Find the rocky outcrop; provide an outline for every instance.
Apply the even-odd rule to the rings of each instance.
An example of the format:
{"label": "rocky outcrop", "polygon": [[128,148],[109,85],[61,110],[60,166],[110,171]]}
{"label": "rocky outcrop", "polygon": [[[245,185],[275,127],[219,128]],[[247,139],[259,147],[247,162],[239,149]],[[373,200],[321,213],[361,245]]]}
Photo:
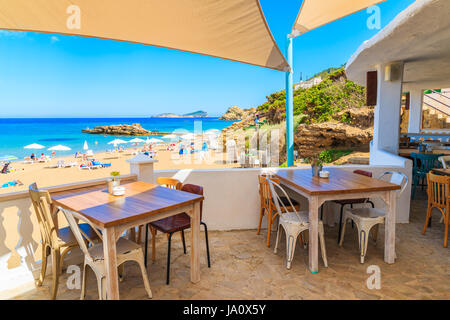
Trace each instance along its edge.
{"label": "rocky outcrop", "polygon": [[327,123],[309,124],[300,124],[295,134],[295,149],[298,150],[300,158],[307,158],[316,156],[322,151],[330,149],[360,149],[365,146],[367,147],[373,136],[373,127],[363,128],[342,123],[337,123],[325,122]]}
{"label": "rocky outcrop", "polygon": [[226,112],[219,120],[233,120],[237,121],[238,120],[243,120],[248,118],[251,117],[254,119],[254,115],[256,112],[256,108],[242,109],[236,106],[231,106]]}
{"label": "rocky outcrop", "polygon": [[131,136],[148,135],[153,133],[143,128],[142,128],[140,124],[136,123],[131,125],[120,125],[98,126],[92,129],[86,128],[88,129],[82,129],[82,133],[97,134],[115,135],[124,136]]}

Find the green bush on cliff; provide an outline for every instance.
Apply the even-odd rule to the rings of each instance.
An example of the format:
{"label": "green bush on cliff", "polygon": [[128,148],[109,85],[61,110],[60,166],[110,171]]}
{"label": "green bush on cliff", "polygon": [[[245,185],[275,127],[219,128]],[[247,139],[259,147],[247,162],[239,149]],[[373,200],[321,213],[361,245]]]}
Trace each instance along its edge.
{"label": "green bush on cliff", "polygon": [[[332,118],[332,115],[349,107],[360,107],[364,105],[365,88],[354,83],[346,79],[344,68],[342,67],[335,70],[331,69],[331,72],[319,84],[307,89],[300,88],[293,93],[294,96],[293,101],[294,115],[306,115],[307,118],[302,119],[302,123],[326,122]],[[274,93],[267,97],[267,101],[258,107],[258,111],[267,113],[272,122],[278,123],[285,119],[285,91]],[[352,120],[342,117],[341,122],[347,122]]]}

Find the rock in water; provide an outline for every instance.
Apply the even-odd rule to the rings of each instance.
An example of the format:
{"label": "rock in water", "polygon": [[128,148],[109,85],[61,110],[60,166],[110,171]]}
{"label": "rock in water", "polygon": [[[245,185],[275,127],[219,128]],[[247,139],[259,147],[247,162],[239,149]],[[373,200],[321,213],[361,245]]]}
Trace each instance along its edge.
{"label": "rock in water", "polygon": [[131,136],[148,135],[153,133],[143,128],[142,128],[140,124],[136,123],[137,124],[128,125],[122,124],[124,125],[120,125],[98,126],[92,129],[86,128],[88,129],[82,129],[82,133],[97,134],[117,135],[122,136]]}

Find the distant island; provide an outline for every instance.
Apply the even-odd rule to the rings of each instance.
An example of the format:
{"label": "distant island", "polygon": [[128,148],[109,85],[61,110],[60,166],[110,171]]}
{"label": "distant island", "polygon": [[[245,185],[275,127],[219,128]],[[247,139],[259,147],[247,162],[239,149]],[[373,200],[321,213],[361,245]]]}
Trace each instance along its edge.
{"label": "distant island", "polygon": [[194,112],[181,115],[176,114],[172,113],[164,113],[152,116],[154,118],[201,118],[208,117],[208,113],[204,111],[198,111]]}

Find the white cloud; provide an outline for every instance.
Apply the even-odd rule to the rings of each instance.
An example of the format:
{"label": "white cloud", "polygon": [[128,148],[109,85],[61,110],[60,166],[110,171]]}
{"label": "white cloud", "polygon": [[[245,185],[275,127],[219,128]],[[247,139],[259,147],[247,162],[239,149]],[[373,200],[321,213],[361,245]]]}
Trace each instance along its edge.
{"label": "white cloud", "polygon": [[55,43],[61,40],[56,36],[51,36],[51,43]]}

